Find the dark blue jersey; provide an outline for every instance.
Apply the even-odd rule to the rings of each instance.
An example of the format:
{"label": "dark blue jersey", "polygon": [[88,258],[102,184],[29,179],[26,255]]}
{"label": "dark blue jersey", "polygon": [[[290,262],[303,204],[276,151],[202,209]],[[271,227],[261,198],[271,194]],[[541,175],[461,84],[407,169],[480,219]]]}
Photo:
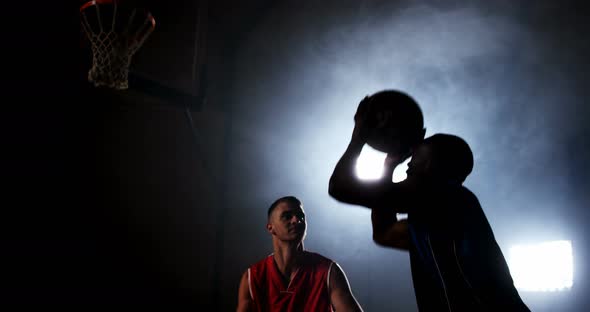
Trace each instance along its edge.
{"label": "dark blue jersey", "polygon": [[408,214],[409,230],[412,242],[410,249],[410,258],[416,298],[420,311],[504,311],[529,311],[516,290],[503,254],[496,241],[488,221],[475,195],[463,186],[449,186],[426,188],[418,203]]}

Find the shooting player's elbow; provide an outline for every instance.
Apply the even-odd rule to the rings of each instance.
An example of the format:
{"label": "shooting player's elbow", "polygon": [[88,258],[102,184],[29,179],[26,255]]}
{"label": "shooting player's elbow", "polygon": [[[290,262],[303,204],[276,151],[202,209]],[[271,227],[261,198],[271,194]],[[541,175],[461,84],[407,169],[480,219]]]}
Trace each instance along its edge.
{"label": "shooting player's elbow", "polygon": [[337,182],[335,182],[333,177],[332,177],[329,182],[328,190],[328,194],[335,199],[339,201],[343,201],[343,197],[344,199],[343,193]]}
{"label": "shooting player's elbow", "polygon": [[409,242],[405,238],[396,236],[392,236],[385,233],[377,233],[373,232],[373,241],[378,245],[384,247],[399,249],[404,250],[409,250]]}
{"label": "shooting player's elbow", "polygon": [[382,233],[374,232],[373,233],[373,237],[372,235],[373,240],[377,245],[385,247],[390,246],[388,245],[388,241],[386,238]]}

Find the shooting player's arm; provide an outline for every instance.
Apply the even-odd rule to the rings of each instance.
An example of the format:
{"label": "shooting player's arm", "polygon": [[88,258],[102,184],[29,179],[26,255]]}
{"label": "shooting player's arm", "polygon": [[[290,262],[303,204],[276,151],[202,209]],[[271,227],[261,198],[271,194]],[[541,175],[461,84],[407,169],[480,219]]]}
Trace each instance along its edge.
{"label": "shooting player's arm", "polygon": [[356,162],[365,143],[364,140],[357,135],[354,134],[346,150],[336,165],[329,182],[329,187],[328,192],[330,196],[341,202],[356,205],[363,206],[370,209],[382,207],[387,207],[396,211],[407,213],[407,199],[409,194],[406,186],[402,183],[392,183],[392,176],[394,169],[409,155],[399,156],[388,155],[385,161],[384,168],[384,173],[381,179],[373,181],[362,181],[357,177],[355,172]]}
{"label": "shooting player's arm", "polygon": [[408,250],[410,245],[410,239],[407,220],[397,221],[395,211],[388,209],[373,209],[371,212],[371,219],[373,231],[373,238],[374,242],[381,246],[405,250]]}

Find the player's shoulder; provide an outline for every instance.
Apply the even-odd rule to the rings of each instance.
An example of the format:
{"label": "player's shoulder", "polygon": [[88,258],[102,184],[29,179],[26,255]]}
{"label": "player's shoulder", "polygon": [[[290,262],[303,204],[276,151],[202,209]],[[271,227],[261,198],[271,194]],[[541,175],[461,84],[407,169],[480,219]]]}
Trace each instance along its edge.
{"label": "player's shoulder", "polygon": [[251,265],[250,265],[249,269],[254,270],[261,270],[261,269],[266,267],[269,263],[272,263],[272,259],[273,255],[271,252],[271,254],[259,260]]}
{"label": "player's shoulder", "polygon": [[327,257],[315,252],[309,251],[304,251],[308,263],[312,263],[318,265],[318,264],[329,265],[334,262],[333,260]]}
{"label": "player's shoulder", "polygon": [[466,187],[462,187],[462,194],[461,198],[462,202],[461,208],[462,210],[461,212],[464,217],[470,228],[480,232],[485,232],[484,229],[491,233],[491,229],[488,221],[484,211],[477,196],[471,190]]}
{"label": "player's shoulder", "polygon": [[480,206],[479,201],[475,193],[465,186],[461,185],[458,189],[458,193],[462,201],[471,206],[475,205]]}

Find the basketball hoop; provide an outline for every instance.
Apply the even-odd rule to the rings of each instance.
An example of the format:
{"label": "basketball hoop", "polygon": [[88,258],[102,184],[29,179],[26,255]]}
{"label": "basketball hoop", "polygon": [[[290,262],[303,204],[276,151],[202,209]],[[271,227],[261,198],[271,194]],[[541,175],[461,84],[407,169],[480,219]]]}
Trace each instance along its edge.
{"label": "basketball hoop", "polygon": [[88,81],[92,83],[97,87],[101,86],[121,90],[127,89],[129,69],[132,57],[155,28],[155,20],[149,11],[144,9],[134,8],[129,8],[119,5],[119,0],[94,0],[84,4],[80,8],[82,26],[91,44],[93,61],[92,66],[88,73]]}

